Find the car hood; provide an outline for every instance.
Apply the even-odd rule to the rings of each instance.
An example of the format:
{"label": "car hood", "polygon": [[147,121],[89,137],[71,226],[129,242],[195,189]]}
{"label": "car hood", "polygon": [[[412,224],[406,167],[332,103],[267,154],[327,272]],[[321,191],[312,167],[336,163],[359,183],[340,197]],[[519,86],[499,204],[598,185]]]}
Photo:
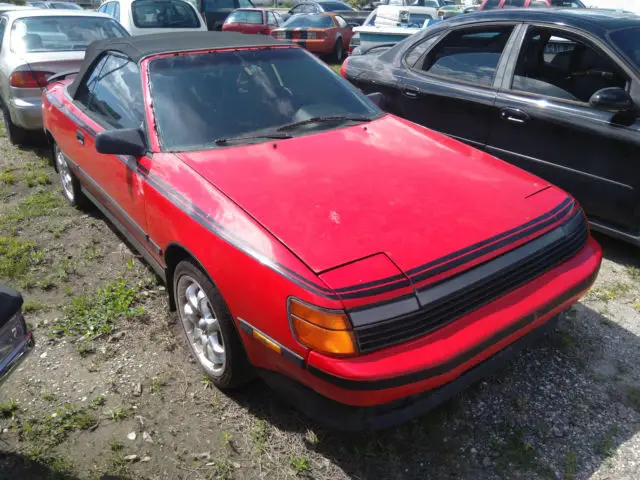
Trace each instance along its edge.
{"label": "car hood", "polygon": [[385,116],[375,121],[275,142],[179,154],[180,158],[235,202],[317,273],[378,253],[386,254],[404,273],[412,268],[520,225],[550,210],[568,196],[540,179],[459,142],[390,115]]}

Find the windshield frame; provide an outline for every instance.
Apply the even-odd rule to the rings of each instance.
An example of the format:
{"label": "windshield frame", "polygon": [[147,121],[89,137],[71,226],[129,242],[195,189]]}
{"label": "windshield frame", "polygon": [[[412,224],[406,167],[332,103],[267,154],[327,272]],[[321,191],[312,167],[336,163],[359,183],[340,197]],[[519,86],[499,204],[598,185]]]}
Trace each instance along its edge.
{"label": "windshield frame", "polygon": [[[214,49],[178,52],[157,55],[143,59],[140,64],[143,83],[143,93],[147,103],[146,123],[151,126],[148,133],[152,152],[159,153],[181,153],[217,150],[229,147],[224,146],[217,146],[213,137],[207,144],[193,145],[188,148],[167,148],[162,139],[161,126],[156,115],[157,103],[154,99],[152,88],[153,81],[150,66],[153,61],[168,57],[202,54],[213,54],[227,52],[238,52],[250,50],[294,50],[306,55],[308,60],[314,62],[326,70],[328,75],[332,75],[345,88],[360,99],[371,110],[370,121],[376,120],[387,114],[365,95],[350,83],[335,73],[330,67],[310,53],[295,46],[284,45],[261,47]],[[352,123],[339,123],[328,128],[324,123],[321,129],[304,129],[300,131],[287,131],[286,134],[291,134],[292,138],[344,128],[353,125]],[[243,136],[252,136],[275,132],[278,126],[268,127],[242,133]],[[231,146],[240,146],[250,144],[260,144],[275,141],[268,138],[264,138],[242,144],[234,142]]]}
{"label": "windshield frame", "polygon": [[47,53],[51,54],[63,52],[86,52],[88,47],[94,40],[88,43],[84,49],[65,49],[24,51],[14,48],[14,30],[19,22],[23,22],[32,19],[84,19],[99,20],[113,25],[114,29],[119,31],[122,34],[120,38],[131,36],[122,25],[113,18],[100,16],[86,15],[39,15],[37,16],[24,16],[14,18],[9,28],[7,28],[9,37],[8,40],[10,51],[14,54],[21,55],[19,54]]}

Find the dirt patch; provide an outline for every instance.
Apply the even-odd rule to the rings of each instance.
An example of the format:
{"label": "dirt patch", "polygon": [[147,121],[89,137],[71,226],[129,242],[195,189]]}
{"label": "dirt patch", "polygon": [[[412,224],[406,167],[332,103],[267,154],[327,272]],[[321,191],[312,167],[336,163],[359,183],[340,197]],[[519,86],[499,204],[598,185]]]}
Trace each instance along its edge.
{"label": "dirt patch", "polygon": [[548,338],[523,353],[506,368],[430,414],[388,431],[347,436],[319,428],[287,405],[260,381],[230,396],[213,389],[189,357],[172,314],[167,309],[165,289],[137,255],[96,211],[80,212],[66,205],[58,191],[57,178],[43,148],[16,150],[0,138],[0,282],[14,286],[25,294],[27,320],[34,328],[38,343],[34,352],[0,389],[0,478],[147,478],[151,479],[248,478],[374,478],[411,479],[436,478],[637,478],[640,474],[640,375],[637,364],[640,353],[640,274],[637,249],[599,236],[607,254],[596,286]]}

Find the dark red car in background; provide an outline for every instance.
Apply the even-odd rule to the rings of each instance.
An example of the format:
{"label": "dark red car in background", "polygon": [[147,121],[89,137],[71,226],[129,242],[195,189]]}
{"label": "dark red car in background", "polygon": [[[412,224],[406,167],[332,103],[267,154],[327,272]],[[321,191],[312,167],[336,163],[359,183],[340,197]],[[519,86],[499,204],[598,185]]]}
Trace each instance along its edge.
{"label": "dark red car in background", "polygon": [[272,31],[272,36],[277,39],[290,41],[316,54],[328,57],[340,63],[348,50],[351,39],[353,35],[352,27],[339,15],[331,13],[323,13],[321,14],[306,14],[294,15],[287,20],[282,27]]}
{"label": "dark red car in background", "polygon": [[171,308],[175,308],[190,352],[218,388],[240,386],[256,373],[284,393],[289,401],[318,420],[339,429],[385,427],[423,413],[504,364],[520,348],[537,337],[593,284],[601,262],[601,247],[591,238],[582,210],[573,199],[557,187],[456,140],[381,111],[374,102],[303,49],[265,36],[220,31],[137,36],[91,44],[76,79],[54,78],[43,93],[44,129],[50,139],[65,198],[73,204],[95,203],[167,283]]}
{"label": "dark red car in background", "polygon": [[260,34],[269,35],[273,29],[277,28],[283,23],[280,15],[276,12],[264,9],[236,9],[229,15],[222,26],[222,31],[234,31],[249,34]]}
{"label": "dark red car in background", "polygon": [[484,11],[501,8],[515,8],[519,7],[526,8],[548,8],[552,7],[573,8],[585,8],[585,5],[579,0],[485,0],[478,9],[478,11]]}

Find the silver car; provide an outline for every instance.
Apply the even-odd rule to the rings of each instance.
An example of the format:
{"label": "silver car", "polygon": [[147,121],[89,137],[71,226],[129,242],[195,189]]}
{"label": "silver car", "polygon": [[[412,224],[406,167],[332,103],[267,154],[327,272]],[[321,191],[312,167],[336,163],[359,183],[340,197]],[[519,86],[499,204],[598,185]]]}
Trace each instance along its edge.
{"label": "silver car", "polygon": [[42,131],[41,97],[41,90],[52,75],[67,71],[78,70],[84,57],[86,48],[92,41],[127,36],[129,35],[120,24],[107,15],[91,11],[23,9],[0,12],[0,108],[3,113],[8,140],[13,144],[22,144],[28,141],[29,131]]}

